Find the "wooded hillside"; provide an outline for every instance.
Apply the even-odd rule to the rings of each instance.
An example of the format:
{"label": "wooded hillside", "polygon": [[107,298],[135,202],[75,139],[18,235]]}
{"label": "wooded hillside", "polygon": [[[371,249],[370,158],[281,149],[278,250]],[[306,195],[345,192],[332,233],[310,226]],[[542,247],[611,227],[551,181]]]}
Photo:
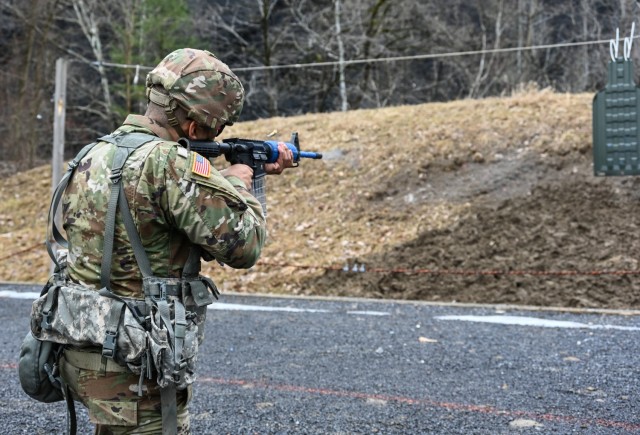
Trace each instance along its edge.
{"label": "wooded hillside", "polygon": [[[0,47],[2,103],[0,107],[0,153],[3,165],[29,167],[49,158],[51,143],[55,60],[61,56],[69,59],[66,141],[68,156],[84,144],[113,129],[127,113],[144,111],[143,82],[148,69],[174,48],[190,46],[212,50],[238,73],[247,88],[247,99],[243,120],[349,109],[374,108],[511,94],[513,90],[530,82],[562,92],[592,92],[602,87],[609,55],[608,39],[615,37],[615,28],[620,27],[621,38],[629,34],[632,21],[638,17],[638,5],[632,1],[573,0],[560,2],[548,0],[419,1],[415,0],[164,0],[5,0],[0,3]],[[587,44],[559,47],[553,45],[583,43]],[[477,54],[450,55],[469,51]],[[114,67],[113,63],[130,67]]]}

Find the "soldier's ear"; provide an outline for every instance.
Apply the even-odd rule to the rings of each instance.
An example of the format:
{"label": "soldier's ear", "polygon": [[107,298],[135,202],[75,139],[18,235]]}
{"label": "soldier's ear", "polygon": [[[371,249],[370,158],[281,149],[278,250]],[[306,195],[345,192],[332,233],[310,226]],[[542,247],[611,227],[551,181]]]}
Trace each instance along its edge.
{"label": "soldier's ear", "polygon": [[191,120],[187,120],[188,124],[188,127],[186,131],[187,134],[189,139],[193,140],[197,140],[198,139],[197,134],[197,129],[198,125],[195,121]]}

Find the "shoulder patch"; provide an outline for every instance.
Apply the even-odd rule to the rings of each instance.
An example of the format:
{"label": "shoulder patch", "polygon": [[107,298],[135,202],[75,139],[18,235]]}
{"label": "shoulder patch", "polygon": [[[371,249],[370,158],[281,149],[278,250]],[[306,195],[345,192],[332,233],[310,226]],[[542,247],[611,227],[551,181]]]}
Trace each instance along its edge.
{"label": "shoulder patch", "polygon": [[203,177],[208,178],[211,174],[211,165],[209,160],[199,154],[194,152],[191,169],[192,173]]}

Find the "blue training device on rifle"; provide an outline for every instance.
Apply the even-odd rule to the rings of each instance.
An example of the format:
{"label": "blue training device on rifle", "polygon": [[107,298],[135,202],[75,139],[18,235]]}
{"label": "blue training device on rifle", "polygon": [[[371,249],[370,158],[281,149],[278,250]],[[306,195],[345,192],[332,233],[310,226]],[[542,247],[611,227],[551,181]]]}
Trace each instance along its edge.
{"label": "blue training device on rifle", "polygon": [[[245,164],[251,167],[254,171],[254,178],[258,178],[265,174],[264,169],[264,164],[276,162],[279,156],[278,145],[281,141],[262,141],[258,140],[234,138],[226,139],[221,142],[213,141],[198,141],[182,138],[177,141],[186,148],[199,154],[207,158],[215,158],[222,155],[232,164]],[[290,142],[283,143],[292,151],[294,166],[298,166],[301,158],[318,159],[322,159],[322,154],[317,152],[301,151],[299,141],[298,134],[294,131]]]}

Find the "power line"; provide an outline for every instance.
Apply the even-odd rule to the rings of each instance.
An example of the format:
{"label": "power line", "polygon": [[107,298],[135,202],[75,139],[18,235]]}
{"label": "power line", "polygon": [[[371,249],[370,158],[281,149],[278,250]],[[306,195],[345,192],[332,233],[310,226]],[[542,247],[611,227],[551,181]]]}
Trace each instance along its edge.
{"label": "power line", "polygon": [[[405,56],[346,60],[342,62],[338,61],[333,61],[306,63],[300,63],[264,66],[242,67],[232,68],[233,72],[246,71],[276,70],[279,69],[298,69],[312,67],[324,67],[341,65],[352,65],[370,63],[392,62],[466,56],[488,54],[494,54],[507,53],[521,51],[531,51],[538,50],[563,48],[610,43],[610,39],[600,40],[539,45],[531,46],[502,48],[479,50],[439,53],[433,53]],[[106,62],[95,62],[89,62],[93,65],[99,65],[107,67],[146,70],[151,70],[155,67],[144,66],[133,64],[125,64]],[[633,39],[640,38],[640,36],[633,36]]]}

